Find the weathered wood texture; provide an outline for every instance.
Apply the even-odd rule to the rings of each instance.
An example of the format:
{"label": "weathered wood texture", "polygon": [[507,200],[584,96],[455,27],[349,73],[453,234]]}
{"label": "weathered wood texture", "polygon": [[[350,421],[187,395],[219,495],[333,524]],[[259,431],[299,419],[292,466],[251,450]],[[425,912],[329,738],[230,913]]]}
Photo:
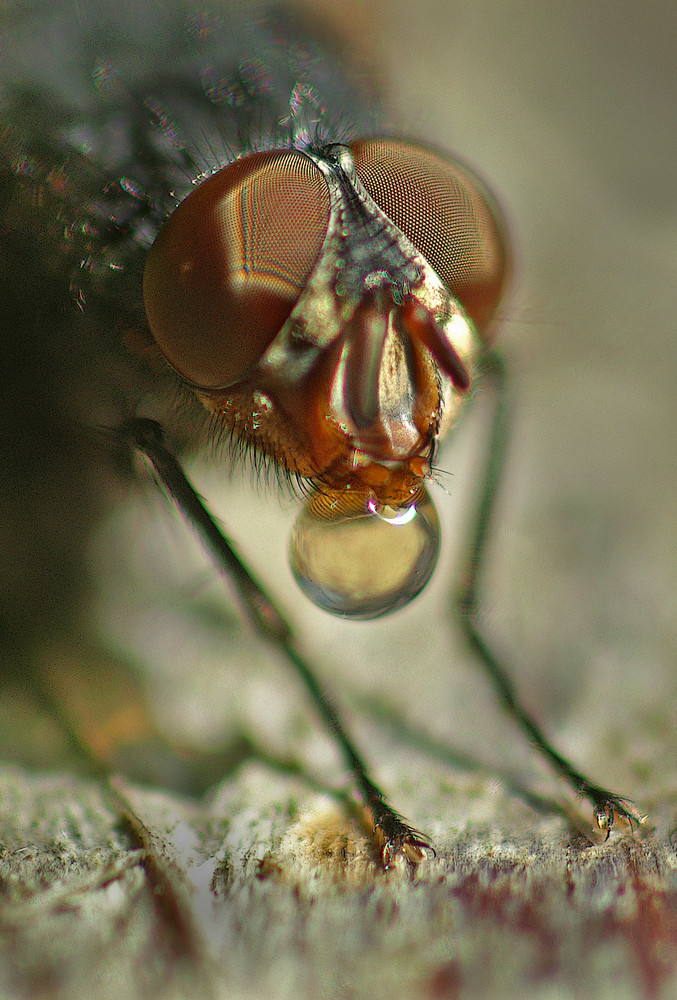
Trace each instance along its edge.
{"label": "weathered wood texture", "polygon": [[[521,807],[485,781],[458,781],[443,788],[425,779],[412,795],[412,805],[427,802],[422,818],[434,832],[439,855],[410,878],[404,872],[379,873],[364,837],[329,800],[312,797],[299,785],[249,765],[201,807],[161,793],[118,785],[113,795],[98,786],[68,778],[38,778],[16,771],[2,772],[2,802],[12,806],[1,827],[3,884],[0,983],[6,996],[175,997],[370,997],[375,994],[405,998],[606,996],[669,997],[677,990],[677,856],[663,832],[645,841],[627,837],[593,848],[552,821]],[[133,818],[131,828],[120,824],[120,809]]]}
{"label": "weathered wood texture", "polygon": [[[636,800],[654,824],[640,837],[616,832],[606,845],[590,846],[546,800],[537,812],[526,802],[560,795],[498,708],[454,629],[450,598],[473,486],[473,451],[482,441],[481,412],[442,457],[440,508],[446,543],[436,581],[416,605],[383,624],[352,625],[328,620],[296,598],[283,552],[295,507],[199,467],[193,473],[256,568],[285,603],[326,683],[347,709],[350,727],[396,806],[434,841],[438,853],[414,874],[380,872],[362,831],[328,792],[343,785],[343,768],[312,718],[297,684],[251,636],[166,508],[151,495],[122,505],[89,542],[94,581],[86,645],[69,636],[32,641],[16,661],[6,652],[0,779],[0,990],[3,996],[51,1000],[204,996],[231,1000],[345,998],[662,998],[677,996],[676,763],[677,463],[675,459],[675,220],[677,216],[674,41],[677,14],[664,3],[521,4],[384,0],[372,11],[373,41],[399,129],[460,152],[491,180],[514,223],[517,285],[502,328],[517,397],[511,458],[487,583],[486,610],[492,631],[513,662],[515,681],[555,741],[594,777]],[[110,759],[117,783],[81,776],[73,753],[23,684],[30,662],[83,739]],[[212,763],[198,766],[205,797],[178,796],[191,758],[174,754],[170,739]],[[167,746],[148,743],[148,718],[136,686],[144,693]],[[273,768],[262,757],[299,761],[300,776]]]}

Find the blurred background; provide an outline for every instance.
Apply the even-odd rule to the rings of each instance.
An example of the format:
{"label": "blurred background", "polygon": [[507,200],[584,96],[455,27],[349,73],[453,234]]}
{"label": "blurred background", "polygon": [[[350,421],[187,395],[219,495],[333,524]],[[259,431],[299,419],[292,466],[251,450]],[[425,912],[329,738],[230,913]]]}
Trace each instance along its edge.
{"label": "blurred background", "polygon": [[[522,690],[566,748],[604,780],[651,804],[656,787],[672,792],[675,757],[674,730],[677,574],[675,417],[676,327],[671,303],[677,265],[676,133],[673,120],[677,83],[673,54],[677,16],[663,5],[506,3],[476,5],[461,3],[384,6],[378,42],[398,123],[466,156],[492,184],[510,220],[516,255],[514,291],[506,305],[502,340],[512,370],[515,399],[512,445],[486,598],[491,623],[508,644]],[[461,474],[452,446],[440,461]],[[456,700],[456,712],[466,711],[470,696]],[[453,479],[454,498],[465,489]]]}
{"label": "blurred background", "polygon": [[[503,309],[500,339],[511,371],[514,402],[510,452],[487,573],[484,601],[490,630],[510,663],[518,688],[556,743],[597,780],[635,798],[644,810],[672,812],[677,751],[674,722],[677,675],[677,468],[675,438],[677,359],[673,297],[677,286],[676,73],[673,53],[677,11],[662,3],[489,3],[377,0],[367,6],[353,0],[342,5],[306,4],[305,16],[355,64],[365,87],[375,94],[395,132],[434,144],[471,164],[493,189],[507,217],[514,244],[514,282]],[[62,277],[35,266],[30,216],[22,244],[3,272],[3,340],[10,350],[3,405],[3,596],[9,712],[2,739],[2,757],[41,766],[76,767],[69,747],[46,721],[52,708],[65,714],[73,735],[110,766],[167,786],[200,792],[238,761],[243,739],[273,754],[295,755],[330,784],[342,783],[343,769],[287,670],[253,637],[178,517],[152,488],[131,488],[97,465],[60,394],[76,366],[81,385],[97,354],[75,360],[54,346],[68,341]],[[454,790],[445,765],[429,802],[417,802],[416,775],[437,766],[375,717],[378,709],[487,768],[505,770],[533,789],[550,790],[546,774],[499,708],[454,625],[453,594],[475,495],[489,409],[480,391],[466,421],[440,451],[441,485],[433,489],[444,532],[442,559],[434,581],[411,607],[380,623],[344,623],[315,610],[297,591],[287,568],[287,541],[299,502],[252,484],[250,474],[197,458],[190,473],[248,560],[288,612],[328,687],[345,706],[359,743],[399,807],[435,836],[449,829],[439,789]],[[31,5],[8,4],[1,11],[3,51],[31,44],[24,18]],[[184,774],[176,749],[211,761]],[[48,709],[34,707],[42,681],[50,692]],[[91,411],[86,391],[74,408],[86,422]],[[39,318],[34,314],[35,282],[41,277]],[[18,278],[17,259],[26,262],[30,279]]]}
{"label": "blurred background", "polygon": [[[502,338],[512,371],[515,397],[512,445],[486,598],[491,624],[505,639],[520,675],[519,686],[566,748],[604,781],[626,790],[649,808],[656,787],[672,792],[675,755],[674,730],[677,574],[675,417],[676,327],[671,302],[677,264],[677,194],[674,182],[677,146],[673,117],[677,87],[673,51],[677,16],[663,5],[499,3],[477,6],[465,3],[423,4],[410,14],[405,3],[384,8],[384,62],[389,68],[388,87],[403,127],[413,127],[467,157],[491,181],[511,222],[516,256],[514,291],[506,306]],[[452,449],[441,460],[457,472]]]}
{"label": "blurred background", "polygon": [[[7,995],[372,997],[376,968],[380,991],[394,997],[602,996],[673,996],[677,644],[676,239],[676,7],[665,3],[431,0],[380,0],[298,4],[322,39],[341,50],[395,132],[438,145],[472,164],[497,195],[514,241],[514,279],[498,332],[512,377],[512,434],[482,598],[487,625],[525,701],[558,747],[591,777],[634,799],[659,831],[650,841],[626,836],[592,850],[553,809],[531,810],[534,791],[559,799],[561,791],[501,709],[456,626],[453,597],[474,506],[492,401],[482,390],[443,449],[434,495],[443,529],[442,557],[432,584],[409,608],[377,623],[342,623],[313,608],[298,591],[287,567],[287,544],[300,503],[208,452],[189,457],[190,474],[260,578],[279,600],[381,785],[399,810],[433,839],[438,855],[410,881],[380,874],[358,827],[316,790],[347,787],[345,768],[284,662],[255,638],[183,522],[141,468],[133,477],[108,461],[88,429],[106,422],[129,373],[117,343],[118,309],[74,327],[61,214],[44,208],[66,182],[92,190],[65,156],[42,161],[41,107],[26,95],[8,118],[1,110],[26,61],[70,86],[82,56],[72,42],[74,25],[98,27],[103,51],[123,18],[141,17],[151,53],[170,30],[167,3],[7,0],[0,7],[0,163],[19,135],[32,140],[36,152],[0,176],[0,343],[4,354],[0,398],[0,747],[3,982]],[[80,780],[96,768],[129,779],[126,785]],[[139,384],[141,413],[157,404],[157,386]],[[34,167],[45,182],[36,198],[24,198]],[[256,16],[256,7],[223,1],[229,15]],[[304,772],[299,780],[269,766],[271,759]],[[143,65],[144,33],[130,33]]]}

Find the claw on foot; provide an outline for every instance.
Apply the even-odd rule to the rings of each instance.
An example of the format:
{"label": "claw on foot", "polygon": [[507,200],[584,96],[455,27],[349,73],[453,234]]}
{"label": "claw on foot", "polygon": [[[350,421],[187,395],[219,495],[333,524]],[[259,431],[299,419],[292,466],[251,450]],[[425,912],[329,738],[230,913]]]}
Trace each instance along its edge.
{"label": "claw on foot", "polygon": [[607,793],[591,794],[594,805],[593,817],[599,831],[605,834],[604,840],[607,840],[615,823],[628,824],[631,830],[643,825],[646,821],[647,817],[639,812],[629,800]]}
{"label": "claw on foot", "polygon": [[414,868],[429,856],[435,857],[436,853],[429,840],[420,832],[410,827],[397,815],[393,813],[387,813],[379,818],[374,825],[374,831],[383,864],[385,870],[389,870],[401,858],[410,868]]}

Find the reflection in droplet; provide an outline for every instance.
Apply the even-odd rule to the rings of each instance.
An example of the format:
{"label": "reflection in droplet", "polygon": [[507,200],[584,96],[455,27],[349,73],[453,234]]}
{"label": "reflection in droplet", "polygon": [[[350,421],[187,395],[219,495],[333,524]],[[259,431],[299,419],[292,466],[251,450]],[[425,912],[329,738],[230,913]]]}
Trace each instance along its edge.
{"label": "reflection in droplet", "polygon": [[439,522],[434,506],[426,491],[422,491],[418,501],[403,510],[379,506],[373,497],[343,496],[342,502],[328,494],[315,494],[307,502],[296,523],[290,542],[290,563],[297,582],[306,595],[320,608],[341,617],[357,619],[376,618],[406,605],[423,589],[433,572],[439,555]]}

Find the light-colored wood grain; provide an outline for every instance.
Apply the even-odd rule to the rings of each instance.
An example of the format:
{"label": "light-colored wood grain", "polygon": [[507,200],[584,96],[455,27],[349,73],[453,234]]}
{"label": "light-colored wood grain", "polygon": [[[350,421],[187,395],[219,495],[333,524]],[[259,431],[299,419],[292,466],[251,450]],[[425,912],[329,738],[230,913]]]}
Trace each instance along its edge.
{"label": "light-colored wood grain", "polygon": [[663,829],[647,840],[626,836],[594,848],[562,828],[561,821],[537,815],[489,781],[474,778],[449,782],[424,776],[411,796],[434,832],[439,855],[415,871],[379,872],[367,839],[334,803],[259,765],[248,765],[202,805],[117,782],[109,790],[69,778],[42,778],[6,769],[2,775],[3,801],[13,805],[1,826],[3,887],[0,980],[5,995],[127,997],[199,995],[218,998],[371,997],[375,989],[391,997],[507,997],[580,996],[592,992],[620,997],[671,996],[676,988],[677,916],[674,885],[677,857]]}
{"label": "light-colored wood grain", "polygon": [[[617,832],[606,844],[591,846],[557,813],[532,810],[528,792],[559,800],[560,791],[503,716],[454,628],[450,599],[472,492],[475,448],[482,442],[482,406],[441,459],[448,493],[436,493],[445,530],[443,558],[435,582],[416,605],[383,624],[352,625],[328,620],[297,597],[287,571],[285,545],[295,506],[199,464],[192,472],[254,566],[287,608],[327,685],[346,708],[351,729],[397,808],[432,837],[438,854],[415,872],[381,873],[362,830],[329,791],[346,787],[342,766],[283,666],[250,635],[163,504],[151,497],[122,501],[89,542],[98,581],[85,624],[107,653],[46,641],[32,662],[56,665],[73,690],[84,691],[88,663],[104,674],[127,662],[167,740],[232,761],[231,740],[243,732],[260,754],[297,760],[316,784],[274,769],[251,755],[201,798],[186,800],[173,791],[181,775],[163,756],[139,759],[147,722],[127,712],[128,753],[113,760],[116,782],[81,777],[70,748],[19,684],[24,675],[8,654],[0,781],[0,992],[7,997],[81,998],[211,997],[237,1000],[554,998],[671,998],[677,995],[676,769],[677,473],[674,432],[676,242],[674,12],[657,0],[632,8],[622,1],[576,4],[381,0],[372,44],[400,129],[463,155],[491,181],[507,210],[516,239],[515,287],[503,331],[516,397],[511,459],[488,578],[486,609],[490,627],[514,665],[515,681],[555,742],[596,778],[635,799],[654,824],[642,837]],[[375,713],[374,698],[391,712],[391,722]]]}

